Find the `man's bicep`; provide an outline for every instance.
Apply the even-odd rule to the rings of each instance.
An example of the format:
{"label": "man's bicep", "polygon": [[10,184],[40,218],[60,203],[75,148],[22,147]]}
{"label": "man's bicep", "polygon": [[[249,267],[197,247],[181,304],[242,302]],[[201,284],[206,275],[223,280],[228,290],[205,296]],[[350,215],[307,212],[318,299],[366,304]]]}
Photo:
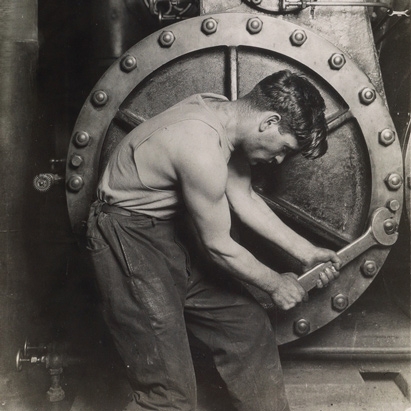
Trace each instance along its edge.
{"label": "man's bicep", "polygon": [[180,175],[181,186],[184,199],[186,206],[194,221],[203,242],[207,245],[209,245],[225,236],[229,234],[231,222],[228,203],[225,193],[225,189],[227,178],[227,169],[224,163],[220,165],[218,161],[205,164],[202,158],[194,167],[189,167]]}

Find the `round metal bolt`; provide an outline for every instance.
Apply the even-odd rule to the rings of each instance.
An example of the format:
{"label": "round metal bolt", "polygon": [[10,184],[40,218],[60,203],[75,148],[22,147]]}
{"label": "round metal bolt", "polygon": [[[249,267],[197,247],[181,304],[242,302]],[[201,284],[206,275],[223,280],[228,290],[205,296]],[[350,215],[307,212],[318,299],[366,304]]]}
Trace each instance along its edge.
{"label": "round metal bolt", "polygon": [[175,39],[173,32],[169,31],[163,31],[160,35],[158,40],[160,45],[165,48],[169,47],[174,43]]}
{"label": "round metal bolt", "polygon": [[345,65],[346,61],[344,55],[338,53],[333,53],[328,61],[331,68],[331,69],[335,70],[339,70]]}
{"label": "round metal bolt", "polygon": [[251,0],[251,2],[255,5],[260,5],[262,2],[262,0]]}
{"label": "round metal bolt", "polygon": [[296,46],[300,46],[305,43],[306,39],[307,41],[307,36],[304,30],[298,29],[297,29],[291,34],[290,39],[292,45]]}
{"label": "round metal bolt", "polygon": [[368,277],[372,277],[375,276],[378,270],[378,268],[374,260],[365,260],[361,267],[361,270],[364,276]]}
{"label": "round metal bolt", "polygon": [[76,132],[74,136],[73,141],[76,146],[80,148],[86,147],[89,143],[90,141],[90,137],[88,133],[83,131],[78,131],[80,132]]}
{"label": "round metal bolt", "polygon": [[247,31],[251,34],[256,34],[260,32],[261,32],[263,26],[263,22],[257,17],[253,18],[250,18],[247,23],[247,27],[246,25]]}
{"label": "round metal bolt", "polygon": [[395,233],[397,229],[397,224],[395,220],[393,219],[386,219],[383,224],[384,230],[386,234],[390,235]]}
{"label": "round metal bolt", "polygon": [[386,177],[385,182],[387,186],[390,190],[398,190],[402,185],[402,178],[399,174],[395,173],[391,173]]}
{"label": "round metal bolt", "polygon": [[345,310],[348,306],[348,299],[345,295],[340,293],[341,294],[338,294],[332,298],[332,307],[337,311],[341,311]]}
{"label": "round metal bolt", "polygon": [[78,175],[75,174],[70,177],[67,184],[69,189],[74,192],[77,192],[81,190],[84,184],[84,181],[82,177]]}
{"label": "round metal bolt", "polygon": [[84,160],[83,157],[77,154],[73,154],[70,160],[70,164],[73,168],[77,168],[82,164]]}
{"label": "round metal bolt", "polygon": [[360,102],[365,105],[368,105],[372,103],[376,98],[376,93],[373,89],[366,87],[360,91],[359,96]]}
{"label": "round metal bolt", "polygon": [[201,28],[202,32],[208,35],[215,33],[217,30],[217,28],[218,24],[216,20],[212,18],[206,18],[202,23]]}
{"label": "round metal bolt", "polygon": [[380,144],[387,146],[391,145],[395,140],[395,132],[392,130],[388,128],[386,128],[379,133],[379,140]]}
{"label": "round metal bolt", "polygon": [[398,200],[394,199],[390,200],[389,200],[387,204],[387,207],[390,211],[395,212],[399,210],[400,208],[400,204]]}
{"label": "round metal bolt", "polygon": [[108,100],[108,96],[106,92],[102,90],[98,90],[94,92],[92,96],[92,102],[94,106],[100,107],[104,106],[107,102]]}
{"label": "round metal bolt", "polygon": [[130,55],[127,55],[121,60],[120,65],[121,69],[126,72],[130,72],[136,68],[137,66],[137,61],[135,57]]}
{"label": "round metal bolt", "polygon": [[308,320],[304,319],[300,319],[294,322],[294,332],[299,336],[303,336],[308,334],[310,330],[310,323]]}

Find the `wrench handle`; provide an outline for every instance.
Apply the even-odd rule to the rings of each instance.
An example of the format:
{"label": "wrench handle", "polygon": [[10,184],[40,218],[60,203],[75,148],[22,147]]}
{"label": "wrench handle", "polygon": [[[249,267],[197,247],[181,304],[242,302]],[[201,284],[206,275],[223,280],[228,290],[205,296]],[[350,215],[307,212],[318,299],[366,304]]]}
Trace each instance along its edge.
{"label": "wrench handle", "polygon": [[[356,240],[340,250],[337,253],[341,260],[341,268],[366,251],[371,247],[378,244],[372,233],[372,229],[370,227],[363,235]],[[314,267],[299,277],[298,281],[300,284],[307,292],[316,287],[317,281],[320,277],[320,273],[333,265],[331,262],[325,262]]]}

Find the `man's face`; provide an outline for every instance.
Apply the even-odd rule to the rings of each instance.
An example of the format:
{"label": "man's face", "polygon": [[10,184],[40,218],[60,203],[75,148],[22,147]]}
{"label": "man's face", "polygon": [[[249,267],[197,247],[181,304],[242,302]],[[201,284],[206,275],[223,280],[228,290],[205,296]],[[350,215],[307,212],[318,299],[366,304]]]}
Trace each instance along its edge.
{"label": "man's face", "polygon": [[295,153],[299,151],[299,147],[297,139],[292,134],[286,133],[281,134],[279,130],[279,123],[275,124],[271,124],[264,129],[259,131],[257,135],[250,139],[242,146],[250,164],[253,165],[260,163],[272,164],[281,164],[287,155]]}

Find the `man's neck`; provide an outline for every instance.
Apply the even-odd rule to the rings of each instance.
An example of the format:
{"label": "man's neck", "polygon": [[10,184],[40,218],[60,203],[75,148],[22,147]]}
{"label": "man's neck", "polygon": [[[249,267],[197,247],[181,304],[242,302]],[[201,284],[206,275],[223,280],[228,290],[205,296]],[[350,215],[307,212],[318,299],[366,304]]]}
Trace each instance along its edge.
{"label": "man's neck", "polygon": [[205,103],[214,111],[219,120],[224,127],[226,131],[228,139],[233,146],[236,147],[240,146],[244,137],[249,134],[248,129],[252,123],[247,119],[250,113],[244,108],[244,104],[240,99],[235,101],[213,101]]}

